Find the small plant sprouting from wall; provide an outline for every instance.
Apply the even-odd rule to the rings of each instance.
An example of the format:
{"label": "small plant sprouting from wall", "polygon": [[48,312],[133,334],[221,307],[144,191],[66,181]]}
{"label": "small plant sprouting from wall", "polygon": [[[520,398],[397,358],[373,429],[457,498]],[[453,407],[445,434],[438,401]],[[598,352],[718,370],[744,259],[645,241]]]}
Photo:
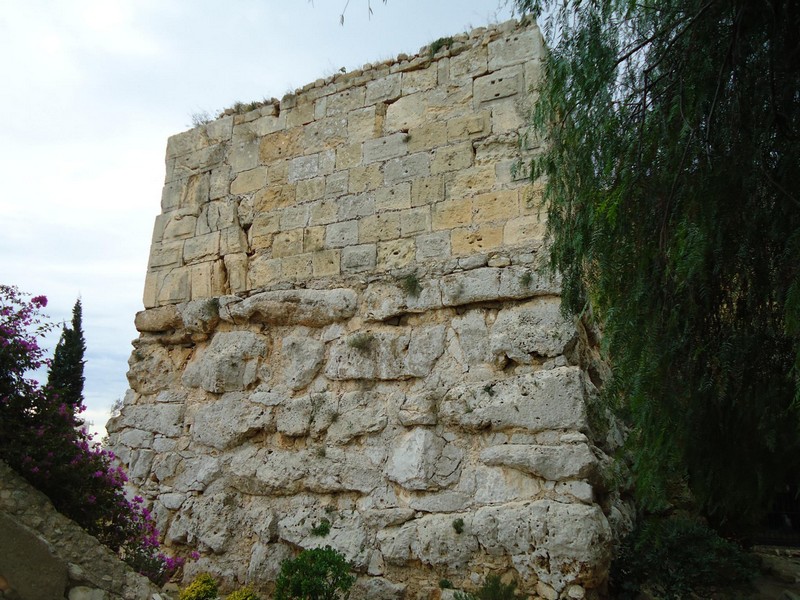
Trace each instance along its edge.
{"label": "small plant sprouting from wall", "polygon": [[491,384],[487,384],[483,387],[483,391],[489,396],[492,397],[495,395],[494,384],[490,383]]}
{"label": "small plant sprouting from wall", "polygon": [[401,280],[402,290],[409,296],[413,298],[418,298],[423,288],[420,281],[416,274],[411,273]]}
{"label": "small plant sprouting from wall", "polygon": [[439,580],[439,588],[442,589],[453,589],[453,585],[451,581],[445,578],[443,578]]}
{"label": "small plant sprouting from wall", "polygon": [[432,59],[442,48],[448,48],[452,45],[454,41],[453,37],[449,37],[440,38],[431,43],[429,49],[429,55]]}
{"label": "small plant sprouting from wall", "polygon": [[374,342],[374,337],[371,333],[361,332],[353,335],[348,339],[347,344],[350,347],[362,352],[366,352],[370,350]]}
{"label": "small plant sprouting from wall", "polygon": [[521,286],[525,288],[529,288],[533,281],[533,274],[529,271],[527,271],[521,275],[519,280]]}
{"label": "small plant sprouting from wall", "polygon": [[465,525],[464,520],[461,518],[456,518],[452,523],[453,528],[456,533],[459,534],[463,533]]}
{"label": "small plant sprouting from wall", "polygon": [[200,111],[190,114],[191,122],[191,126],[196,127],[204,125],[209,123],[215,119],[209,112],[205,111]]}
{"label": "small plant sprouting from wall", "polygon": [[330,533],[331,529],[331,523],[329,519],[323,518],[319,524],[312,527],[311,531],[312,535],[319,537],[326,537]]}

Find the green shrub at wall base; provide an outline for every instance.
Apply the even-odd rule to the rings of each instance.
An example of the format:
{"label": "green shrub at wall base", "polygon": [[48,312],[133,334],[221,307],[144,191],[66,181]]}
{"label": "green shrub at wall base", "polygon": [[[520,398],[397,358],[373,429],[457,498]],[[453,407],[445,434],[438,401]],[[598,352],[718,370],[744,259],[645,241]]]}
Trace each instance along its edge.
{"label": "green shrub at wall base", "polygon": [[185,588],[179,593],[178,600],[216,600],[218,597],[218,588],[215,580],[209,573],[201,573]]}
{"label": "green shrub at wall base", "polygon": [[226,600],[261,600],[261,598],[257,595],[251,589],[247,587],[243,587],[233,592],[226,597]]}
{"label": "green shrub at wall base", "polygon": [[753,559],[737,546],[721,537],[699,520],[685,516],[675,516],[667,518],[652,517],[643,520],[625,541],[611,568],[611,582],[617,597],[623,600],[637,598],[642,589],[647,589],[665,600],[677,600],[695,595],[707,598],[710,591],[743,583],[752,578],[756,571]]}
{"label": "green shrub at wall base", "polygon": [[305,550],[295,558],[284,562],[277,580],[274,600],[347,600],[356,577],[350,573],[350,567],[343,555],[329,546]]}

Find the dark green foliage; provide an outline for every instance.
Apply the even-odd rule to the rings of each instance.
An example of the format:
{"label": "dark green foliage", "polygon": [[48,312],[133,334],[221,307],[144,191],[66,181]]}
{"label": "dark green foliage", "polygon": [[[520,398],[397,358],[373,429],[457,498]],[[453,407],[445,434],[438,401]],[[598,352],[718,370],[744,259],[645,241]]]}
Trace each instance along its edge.
{"label": "dark green foliage", "polygon": [[331,524],[330,520],[326,519],[322,519],[320,523],[312,527],[311,531],[312,535],[316,536],[323,537],[327,536],[330,532],[331,528]]}
{"label": "dark green foliage", "polygon": [[362,352],[367,352],[371,349],[374,342],[374,337],[371,333],[359,332],[350,337],[347,342],[348,346]]}
{"label": "dark green foliage", "polygon": [[489,575],[480,589],[473,594],[462,592],[456,592],[454,596],[455,600],[522,600],[526,597],[515,592],[517,585],[514,581],[504,585],[498,575]]}
{"label": "dark green foliage", "polygon": [[422,290],[422,286],[418,277],[414,274],[410,274],[402,279],[402,287],[405,293],[409,296],[413,298],[419,297]]}
{"label": "dark green foliage", "polygon": [[274,600],[346,600],[349,596],[349,591],[355,581],[355,576],[350,573],[350,567],[343,556],[329,546],[317,548],[302,551],[296,558],[283,562],[276,584]]}
{"label": "dark green foliage", "polygon": [[800,0],[667,0],[651,4],[614,0],[568,2],[519,0],[518,9],[547,10],[545,31],[552,49],[545,62],[545,79],[533,118],[533,138],[542,140],[544,150],[533,163],[534,177],[545,176],[552,266],[562,272],[564,309],[598,321],[604,333],[604,351],[614,374],[604,396],[634,428],[630,441],[638,495],[644,506],[656,508],[663,503],[670,485],[686,483],[701,508],[716,524],[758,520],[779,488],[800,473],[798,390],[800,311]]}
{"label": "dark green foliage", "polygon": [[465,524],[463,518],[457,518],[453,520],[452,524],[453,528],[457,534],[459,534],[463,533]]}
{"label": "dark green foliage", "polygon": [[185,588],[179,593],[178,600],[216,600],[218,597],[218,589],[216,581],[209,573],[201,573]]}
{"label": "dark green foliage", "polygon": [[85,352],[86,348],[82,325],[82,305],[79,298],[74,305],[71,326],[64,325],[60,339],[55,349],[53,358],[48,373],[47,387],[50,393],[58,394],[61,400],[70,407],[75,407],[82,403],[83,399]]}
{"label": "dark green foliage", "polygon": [[615,596],[623,600],[636,598],[644,586],[661,598],[670,600],[690,597],[692,592],[700,597],[710,597],[710,591],[746,582],[756,574],[754,560],[735,545],[721,538],[713,531],[699,521],[686,517],[646,519],[626,540],[619,554],[612,565],[611,578]]}
{"label": "dark green foliage", "polygon": [[453,585],[451,581],[449,579],[443,578],[439,580],[439,588],[442,589],[453,589]]}

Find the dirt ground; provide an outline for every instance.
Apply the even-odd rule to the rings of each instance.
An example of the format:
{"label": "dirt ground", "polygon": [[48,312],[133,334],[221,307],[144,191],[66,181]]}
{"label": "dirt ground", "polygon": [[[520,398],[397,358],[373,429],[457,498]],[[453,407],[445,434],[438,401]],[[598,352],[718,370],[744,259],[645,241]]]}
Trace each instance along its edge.
{"label": "dirt ground", "polygon": [[[744,600],[800,600],[800,548],[762,547],[753,548],[753,553],[760,559],[762,566],[762,574],[753,583],[755,590],[742,590],[740,594],[726,597]],[[717,596],[721,600],[727,596]]]}

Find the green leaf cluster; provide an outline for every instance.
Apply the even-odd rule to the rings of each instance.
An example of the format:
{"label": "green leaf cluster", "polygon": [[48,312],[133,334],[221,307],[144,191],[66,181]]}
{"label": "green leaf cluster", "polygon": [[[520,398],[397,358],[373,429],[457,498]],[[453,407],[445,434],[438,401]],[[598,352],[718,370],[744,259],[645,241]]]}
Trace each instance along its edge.
{"label": "green leaf cluster", "polygon": [[545,180],[552,267],[563,273],[563,300],[566,311],[596,320],[603,333],[604,352],[613,369],[613,380],[605,391],[606,400],[632,424],[631,447],[638,494],[645,507],[659,509],[675,485],[688,485],[700,508],[718,524],[757,520],[777,490],[800,474],[798,402],[800,355],[800,17],[800,1],[748,0],[581,1],[519,0],[516,7],[541,15],[550,50],[544,62],[544,77],[532,119],[533,135],[544,141],[544,151],[533,160],[533,176]]}
{"label": "green leaf cluster", "polygon": [[345,600],[349,597],[350,589],[355,581],[355,576],[351,574],[349,565],[343,555],[329,546],[304,550],[295,558],[284,562],[277,580],[274,596],[275,600]]}

